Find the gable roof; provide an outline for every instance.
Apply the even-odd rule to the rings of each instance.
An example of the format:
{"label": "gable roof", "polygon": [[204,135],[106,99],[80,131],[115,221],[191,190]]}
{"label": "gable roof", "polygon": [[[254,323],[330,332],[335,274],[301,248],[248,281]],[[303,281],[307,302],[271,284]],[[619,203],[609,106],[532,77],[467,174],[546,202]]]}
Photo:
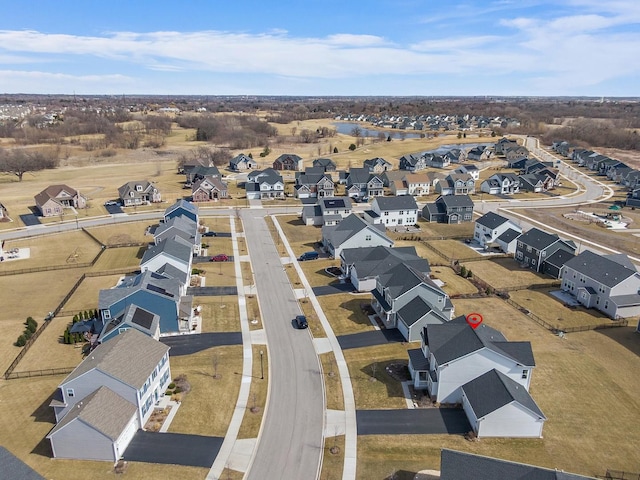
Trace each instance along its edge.
{"label": "gable roof", "polygon": [[388,240],[391,245],[394,242],[385,235],[385,226],[381,224],[377,224],[373,225],[368,223],[359,216],[353,213],[342,220],[338,225],[332,226],[322,226],[322,235],[330,241],[333,246],[338,246],[361,231],[367,229]]}
{"label": "gable roof", "polygon": [[493,369],[467,383],[462,388],[478,420],[512,402],[517,402],[529,410],[535,415],[541,418],[546,418],[524,386],[518,383],[497,370]]}
{"label": "gable roof", "polygon": [[[143,180],[141,181],[131,181],[126,183],[118,188],[119,197],[122,198],[128,197],[130,192],[134,192],[134,194],[139,194],[146,193],[153,189],[153,185],[147,180]],[[137,186],[142,186],[142,191],[137,191]]]}
{"label": "gable roof", "polygon": [[539,229],[534,227],[528,231],[520,235],[518,240],[527,245],[537,250],[541,250],[548,247],[560,239],[557,234],[550,234]]}
{"label": "gable roof", "polygon": [[101,386],[76,404],[50,432],[46,437],[50,437],[74,421],[78,420],[104,435],[112,441],[116,441],[122,433],[137,411],[137,407],[133,404],[105,386]]}
{"label": "gable roof", "polygon": [[475,480],[595,480],[595,479],[554,469],[550,469],[499,459],[451,450],[443,449],[441,453],[441,480],[467,480],[471,478]]}
{"label": "gable roof", "polygon": [[328,167],[336,167],[336,165],[334,161],[328,158],[319,158],[314,160],[313,159],[312,165],[315,167],[321,167],[325,168]]}
{"label": "gable roof", "polygon": [[350,197],[322,197],[319,201],[320,208],[324,211],[330,209],[347,209],[352,210],[352,205]]}
{"label": "gable roof", "polygon": [[448,208],[456,208],[469,207],[473,208],[474,204],[472,200],[468,194],[464,194],[462,195],[444,195],[437,198],[435,202],[438,203],[442,203]]}
{"label": "gable roof", "polygon": [[397,313],[407,327],[414,325],[418,321],[427,315],[438,320],[442,323],[448,321],[449,319],[444,317],[438,312],[427,302],[421,296],[417,296],[409,302],[406,305],[399,309]]}
{"label": "gable roof", "polygon": [[99,309],[107,308],[124,298],[129,296],[140,290],[145,290],[164,298],[168,298],[175,302],[180,298],[180,281],[161,273],[147,270],[139,274],[133,276],[127,277],[119,284],[114,288],[99,290]]}
{"label": "gable roof", "polygon": [[563,249],[558,249],[551,255],[545,258],[544,262],[559,268],[563,266],[567,261],[574,257],[574,254]]}
{"label": "gable roof", "polygon": [[507,218],[493,212],[488,212],[478,219],[476,221],[477,224],[484,226],[492,230],[500,226],[509,221]]}
{"label": "gable roof", "polygon": [[296,165],[303,159],[301,157],[295,154],[281,154],[280,156],[275,159],[274,163],[277,162],[283,162],[287,160],[287,159],[291,159]]}
{"label": "gable roof", "polygon": [[192,254],[192,244],[177,235],[172,237],[168,237],[160,241],[157,245],[153,245],[145,251],[140,263],[142,265],[163,253],[180,260],[188,264]]}
{"label": "gable roof", "polygon": [[251,182],[261,183],[265,182],[271,185],[278,183],[278,182],[283,183],[282,177],[277,171],[272,168],[268,168],[261,171],[254,171],[248,174],[248,178],[247,187]]}
{"label": "gable roof", "polygon": [[535,364],[530,342],[508,342],[501,332],[490,327],[484,323],[473,329],[466,321],[465,317],[461,316],[445,324],[439,325],[430,325],[425,328],[424,334],[426,343],[440,366],[441,365],[479,350],[486,348],[513,360],[517,363],[526,366],[534,366]]}
{"label": "gable roof", "polygon": [[394,248],[382,246],[370,247],[350,248],[342,250],[341,257],[347,265],[354,265],[359,278],[364,278],[383,273],[389,270],[400,263],[404,263],[410,266],[416,270],[426,275],[430,272],[429,261],[418,256],[414,247],[400,247]]}
{"label": "gable roof", "polygon": [[585,250],[565,263],[565,266],[574,270],[608,287],[613,287],[637,273],[635,269],[630,269],[626,266],[610,258],[596,254],[588,250]]}
{"label": "gable roof", "polygon": [[178,209],[182,209],[193,214],[198,215],[199,207],[195,203],[188,201],[184,199],[179,199],[173,204],[165,209],[164,217],[165,217],[174,211]]}
{"label": "gable roof", "polygon": [[234,157],[230,160],[230,165],[237,165],[241,163],[250,162],[256,163],[255,162],[252,158],[248,156],[243,153],[242,153]]}
{"label": "gable roof", "polygon": [[0,446],[0,464],[2,467],[2,472],[8,479],[31,480],[45,480],[45,478],[38,473],[13,454],[3,446]]}
{"label": "gable roof", "polygon": [[508,244],[509,243],[514,240],[519,236],[521,232],[517,232],[519,231],[509,228],[507,230],[497,237],[496,241],[500,241]]}
{"label": "gable roof", "polygon": [[398,195],[400,196],[380,197],[375,197],[372,203],[376,203],[381,211],[410,210],[417,210],[417,205],[415,200],[413,196],[409,195]]}
{"label": "gable roof", "polygon": [[61,193],[66,192],[69,196],[65,198],[72,198],[79,194],[75,189],[63,184],[59,184],[57,185],[49,185],[46,189],[39,193],[34,197],[37,205],[44,205],[48,200],[52,200],[57,203],[60,203],[57,198]]}
{"label": "gable roof", "polygon": [[129,329],[97,347],[62,381],[61,386],[94,369],[102,372],[134,388],[139,389],[143,386],[147,379],[163,357],[168,352],[169,347],[142,333],[135,329]]}

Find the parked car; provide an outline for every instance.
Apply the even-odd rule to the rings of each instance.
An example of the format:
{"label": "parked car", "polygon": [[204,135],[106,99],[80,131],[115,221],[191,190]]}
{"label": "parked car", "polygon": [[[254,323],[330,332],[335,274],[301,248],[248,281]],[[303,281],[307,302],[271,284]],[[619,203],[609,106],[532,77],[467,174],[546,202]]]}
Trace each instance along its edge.
{"label": "parked car", "polygon": [[229,257],[225,254],[217,254],[219,255],[212,256],[210,260],[212,262],[224,262],[229,261]]}
{"label": "parked car", "polygon": [[319,258],[319,256],[318,252],[314,251],[310,251],[303,253],[298,259],[299,261],[314,260]]}
{"label": "parked car", "polygon": [[201,236],[206,237],[213,237],[217,236],[216,232],[212,231],[208,231],[210,232],[206,232]]}
{"label": "parked car", "polygon": [[115,206],[119,205],[119,202],[117,201],[106,201],[104,204],[104,206]]}
{"label": "parked car", "polygon": [[308,323],[306,317],[303,315],[297,315],[295,318],[296,325],[298,329],[305,329],[308,327]]}

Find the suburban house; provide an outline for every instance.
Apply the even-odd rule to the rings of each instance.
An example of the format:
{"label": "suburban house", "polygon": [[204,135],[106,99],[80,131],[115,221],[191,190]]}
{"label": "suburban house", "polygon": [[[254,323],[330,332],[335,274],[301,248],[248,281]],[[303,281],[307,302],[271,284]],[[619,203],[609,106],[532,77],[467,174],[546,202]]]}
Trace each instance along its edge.
{"label": "suburban house", "polygon": [[475,181],[470,174],[462,173],[453,173],[446,176],[442,181],[438,182],[435,188],[436,193],[443,195],[460,195],[475,194]]}
{"label": "suburban house", "polygon": [[508,162],[521,158],[528,158],[529,152],[527,148],[523,146],[517,145],[515,146],[510,146],[504,149],[503,153],[505,157]]}
{"label": "suburban house", "polygon": [[164,335],[190,332],[191,330],[193,296],[181,295],[182,282],[165,274],[148,270],[136,275],[126,277],[111,289],[99,290],[98,309],[105,326],[113,318],[121,317],[126,311],[128,306],[134,304],[160,317],[160,334]]}
{"label": "suburban house", "polygon": [[515,140],[511,140],[504,137],[499,140],[498,140],[494,146],[494,150],[497,155],[504,155],[506,149],[519,146]]}
{"label": "suburban house", "polygon": [[625,254],[601,255],[586,250],[565,262],[561,270],[562,290],[572,295],[582,305],[587,308],[594,308],[604,313],[613,319],[626,318],[640,315],[640,273]]}
{"label": "suburban house", "polygon": [[407,341],[419,341],[422,329],[428,324],[441,324],[449,321],[453,316],[454,308],[448,295],[426,275],[405,264],[401,263],[378,275],[376,279],[376,288],[372,290],[372,307],[386,328],[397,328]]}
{"label": "suburban house", "polygon": [[129,329],[135,329],[159,341],[160,333],[160,316],[142,308],[134,304],[129,304],[121,315],[112,318],[106,323],[98,334],[97,343],[103,343],[113,338]]}
{"label": "suburban house", "polygon": [[544,273],[544,261],[560,248],[574,255],[576,250],[575,244],[571,241],[561,240],[557,234],[550,234],[536,228],[532,228],[518,237],[515,255],[515,259],[524,266]]}
{"label": "suburban house", "polygon": [[494,195],[502,194],[503,195],[509,195],[519,193],[521,181],[516,174],[508,173],[502,174],[498,173],[491,176],[486,180],[481,183],[481,192],[488,193]]}
{"label": "suburban house", "polygon": [[399,161],[399,169],[414,172],[426,169],[427,167],[427,161],[425,156],[417,154],[408,154],[401,157]]}
{"label": "suburban house", "polygon": [[522,232],[522,228],[514,222],[500,215],[493,212],[489,212],[476,220],[474,227],[474,240],[479,243],[481,247],[488,248],[494,246],[500,236],[509,231],[517,232],[516,237]]}
{"label": "suburban house", "polygon": [[253,169],[258,168],[258,163],[252,158],[242,153],[229,160],[229,166],[230,170],[235,171],[244,171]]}
{"label": "suburban house", "polygon": [[630,192],[629,193],[625,203],[625,206],[630,207],[633,209],[637,207],[640,207],[640,187],[636,187]]}
{"label": "suburban house", "polygon": [[218,169],[215,165],[197,165],[185,172],[186,178],[186,185],[188,186],[194,183],[207,177],[214,177],[221,178],[221,175]]}
{"label": "suburban house", "polygon": [[404,195],[402,196],[380,197],[374,198],[371,205],[373,209],[364,212],[365,219],[371,223],[381,223],[387,228],[392,228],[414,226],[418,218],[418,208],[413,196]]}
{"label": "suburban house", "polygon": [[387,171],[392,169],[392,164],[386,160],[377,156],[376,158],[364,160],[363,164],[363,168],[367,168],[370,173],[380,174]]}
{"label": "suburban house", "polygon": [[464,164],[454,170],[454,173],[460,173],[469,174],[475,181],[479,180],[480,175],[480,171],[476,165],[468,164]]}
{"label": "suburban house", "polygon": [[421,216],[429,222],[456,224],[466,222],[471,222],[473,218],[473,210],[474,204],[469,195],[447,195],[438,197],[434,202],[426,204],[422,210]]}
{"label": "suburban house", "polygon": [[172,218],[180,216],[186,217],[194,222],[198,225],[199,223],[199,209],[197,205],[184,199],[180,199],[170,206],[166,208],[164,215],[164,220],[165,222]]}
{"label": "suburban house", "polygon": [[[76,190],[63,184],[58,185],[51,185],[34,197],[35,203],[37,209],[43,217],[59,216],[64,214],[64,209],[80,209],[86,207],[86,198]],[[2,211],[6,212],[3,206]]]}
{"label": "suburban house", "polygon": [[334,161],[328,158],[319,158],[312,161],[312,167],[317,168],[322,168],[324,172],[334,172],[338,169]]}
{"label": "suburban house", "polygon": [[6,479],[32,480],[45,480],[45,477],[42,476],[8,450],[3,446],[0,446],[0,464],[2,467],[3,475],[6,475]]}
{"label": "suburban house", "polygon": [[550,469],[506,460],[446,449],[441,449],[440,480],[468,480],[472,478],[476,480],[595,480],[595,478],[569,473],[559,469]]}
{"label": "suburban house", "polygon": [[464,162],[467,158],[466,153],[462,150],[458,148],[454,148],[449,150],[442,155],[445,159],[449,161],[449,163],[459,163]]}
{"label": "suburban house", "polygon": [[192,247],[192,253],[195,257],[201,253],[201,235],[198,230],[198,224],[186,216],[177,216],[162,222],[158,225],[153,233],[154,237],[154,243],[157,245],[169,238],[174,238],[177,236],[189,242]]}
{"label": "suburban house", "polygon": [[143,272],[147,270],[155,272],[168,265],[180,270],[186,276],[190,275],[194,252],[194,238],[184,238],[179,234],[175,232],[170,232],[168,236],[158,241],[157,244],[150,245],[148,249],[144,252],[140,264],[140,270]]}
{"label": "suburban house", "polygon": [[301,218],[305,225],[317,225],[332,226],[337,224],[352,213],[352,205],[349,197],[324,197],[319,199],[317,204],[313,205],[305,205],[302,210]]}
{"label": "suburban house", "polygon": [[326,251],[335,259],[339,258],[343,249],[348,248],[380,246],[392,247],[394,242],[386,236],[384,225],[378,224],[370,224],[357,215],[352,213],[335,226],[322,226],[322,244]]}
{"label": "suburban house", "polygon": [[543,192],[551,190],[555,187],[555,183],[553,178],[547,175],[539,173],[531,173],[529,174],[523,174],[519,176],[521,186],[521,190],[537,193]]}
{"label": "suburban house", "polygon": [[281,176],[272,168],[269,168],[262,171],[256,171],[249,173],[247,182],[245,183],[246,199],[265,199],[280,198],[284,197],[284,182]]}
{"label": "suburban house", "polygon": [[482,323],[474,329],[467,322],[464,315],[445,323],[427,325],[422,332],[422,343],[421,348],[408,351],[409,357],[409,369],[415,388],[427,390],[433,400],[440,403],[453,404],[462,403],[462,387],[469,382],[494,369],[499,371],[521,385],[527,391],[529,390],[532,370],[535,364],[530,342],[510,342],[498,331]]}
{"label": "suburban house", "polygon": [[384,192],[383,182],[380,176],[369,172],[368,168],[351,168],[346,177],[346,190],[347,196],[358,199],[374,197],[379,196],[383,196]]}
{"label": "suburban house", "polygon": [[206,176],[203,178],[195,181],[192,185],[192,202],[202,202],[215,201],[227,198],[228,194],[227,184],[221,180],[218,176]]}
{"label": "suburban house", "polygon": [[556,140],[558,141],[553,141],[551,146],[552,150],[561,155],[568,158],[570,150],[571,146],[568,141],[560,140]]}
{"label": "suburban house", "polygon": [[[429,178],[426,174],[418,174],[412,173],[405,175],[402,181],[405,186],[407,190],[406,194],[415,196],[419,196],[428,195],[431,189],[431,182]],[[397,192],[396,195],[400,195]]]}
{"label": "suburban house", "polygon": [[154,404],[163,396],[171,377],[168,351],[169,347],[134,329],[129,329],[112,339],[96,347],[60,384],[50,405],[54,410],[57,423],[47,436],[51,444],[54,457],[115,462],[121,457],[138,429],[143,428],[152,413]]}
{"label": "suburban house", "polygon": [[303,160],[300,156],[293,154],[281,154],[273,163],[273,169],[281,171],[283,170],[296,171],[303,171]]}
{"label": "suburban house", "polygon": [[[573,252],[562,249],[558,249],[553,253],[545,258],[541,272],[559,280],[563,265],[576,256]],[[517,249],[517,236],[515,242]]]}
{"label": "suburban house", "polygon": [[425,153],[426,161],[427,166],[437,168],[445,168],[449,166],[451,162],[450,158],[446,156],[432,153]]}
{"label": "suburban house", "polygon": [[375,247],[363,247],[343,249],[340,255],[341,267],[344,276],[349,279],[356,290],[360,292],[367,292],[376,288],[376,281],[378,276],[388,271],[397,265],[403,263],[410,266],[415,270],[426,276],[430,274],[431,269],[427,260],[418,256],[414,247],[400,247],[394,248],[382,246]]}
{"label": "suburban house", "polygon": [[544,423],[546,418],[527,390],[522,385],[495,368],[466,383],[462,387],[462,406],[474,432],[478,438],[485,437],[504,437],[541,438]]}
{"label": "suburban house", "polygon": [[119,197],[122,206],[135,206],[161,202],[162,200],[161,194],[157,188],[153,184],[146,180],[142,181],[136,181],[128,182],[117,189]]}
{"label": "suburban house", "polygon": [[403,195],[408,195],[408,189],[406,183],[402,180],[394,180],[390,185],[390,190],[392,194],[392,195],[396,196]]}
{"label": "suburban house", "polygon": [[475,161],[479,161],[488,159],[491,155],[491,150],[482,144],[477,146],[473,147],[467,151],[467,155],[466,156],[467,160]]}
{"label": "suburban house", "polygon": [[323,173],[305,173],[307,172],[296,175],[294,190],[294,196],[297,198],[333,197],[335,192],[334,183],[330,175]]}

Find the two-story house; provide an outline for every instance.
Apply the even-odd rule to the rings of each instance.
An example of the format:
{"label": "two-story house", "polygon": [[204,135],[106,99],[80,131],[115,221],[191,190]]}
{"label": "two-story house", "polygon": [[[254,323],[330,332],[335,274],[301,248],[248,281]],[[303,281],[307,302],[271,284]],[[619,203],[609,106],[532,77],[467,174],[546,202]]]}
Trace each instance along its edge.
{"label": "two-story house", "polygon": [[420,196],[427,195],[431,192],[431,181],[429,177],[425,174],[420,174],[413,173],[403,176],[402,182],[406,188],[406,195]]}
{"label": "two-story house", "polygon": [[395,229],[398,227],[407,227],[416,225],[418,214],[418,208],[413,196],[407,195],[402,196],[382,197],[376,197],[371,204],[371,211],[364,211],[365,219],[371,223],[382,223],[386,228]]}
{"label": "two-story house", "polygon": [[446,156],[433,153],[427,153],[425,154],[427,166],[435,168],[445,168],[449,166],[451,162],[450,158]]}
{"label": "two-story house", "polygon": [[219,176],[205,176],[204,178],[196,180],[192,185],[192,202],[202,202],[215,201],[227,198],[228,192],[227,184],[221,180]]}
{"label": "two-story house", "polygon": [[302,173],[296,176],[294,190],[294,196],[297,198],[312,198],[333,197],[335,192],[334,183],[330,175],[323,173]]}
{"label": "two-story house", "polygon": [[518,145],[516,141],[504,137],[499,139],[494,146],[494,150],[496,155],[500,155],[504,156],[506,149],[517,146]]}
{"label": "two-story house", "polygon": [[448,195],[438,197],[434,202],[425,204],[420,215],[429,222],[456,224],[466,222],[471,222],[473,218],[473,212],[474,204],[469,195]]}
{"label": "two-story house", "polygon": [[257,162],[252,158],[242,153],[229,160],[229,166],[230,170],[235,171],[244,171],[253,169],[258,168]]}
{"label": "two-story house", "polygon": [[380,196],[384,195],[384,187],[383,182],[380,176],[369,172],[367,168],[351,168],[346,177],[346,190],[347,196],[358,199],[362,199]]}
{"label": "two-story house", "polygon": [[488,248],[494,245],[498,238],[506,232],[510,231],[517,232],[518,236],[522,232],[522,228],[519,225],[505,217],[493,212],[488,212],[478,219],[476,221],[474,227],[474,240],[484,248]]}
{"label": "two-story house", "polygon": [[184,199],[180,199],[170,206],[166,208],[163,217],[165,222],[174,217],[182,216],[187,218],[193,221],[197,226],[199,223],[199,209],[197,205]]}
{"label": "two-story house", "polygon": [[169,347],[134,329],[130,329],[95,348],[60,384],[50,405],[54,409],[57,425],[46,435],[51,444],[54,457],[91,460],[117,461],[121,457],[138,429],[143,428],[152,413],[154,404],[163,396],[171,377],[168,351]]}
{"label": "two-story house", "polygon": [[494,195],[512,195],[520,192],[520,188],[521,182],[519,178],[516,174],[508,173],[502,174],[495,174],[491,176],[486,180],[481,183],[481,190],[482,192]]}
{"label": "two-story house", "polygon": [[415,388],[426,388],[433,401],[450,404],[462,403],[462,387],[469,382],[494,369],[502,373],[529,391],[532,369],[536,367],[530,342],[510,342],[498,331],[483,323],[474,329],[466,322],[466,317],[462,316],[445,323],[428,325],[422,330],[422,344],[420,349],[409,350],[409,369]]}
{"label": "two-story house", "polygon": [[271,199],[284,197],[284,182],[281,176],[272,168],[270,168],[260,171],[255,171],[248,174],[247,181],[245,184],[246,195],[247,199]]}
{"label": "two-story house", "polygon": [[154,238],[154,242],[157,246],[164,240],[178,236],[189,242],[192,247],[192,255],[196,256],[200,254],[201,250],[201,235],[198,230],[198,224],[186,216],[179,216],[170,218],[160,223],[153,232]]}
{"label": "two-story house", "polygon": [[386,160],[380,157],[376,157],[376,158],[364,160],[363,164],[363,168],[367,168],[370,173],[380,174],[392,169],[392,164]]}
{"label": "two-story house", "polygon": [[303,171],[303,160],[300,156],[293,154],[283,154],[274,160],[273,165],[273,169],[281,171],[285,170],[288,171]]}
{"label": "two-story house", "polygon": [[162,200],[161,194],[155,185],[145,180],[141,181],[136,181],[128,182],[117,189],[119,197],[122,206],[135,206],[161,202]]}
{"label": "two-story house", "polygon": [[348,248],[380,246],[385,246],[389,247],[393,246],[393,240],[386,236],[384,225],[378,224],[370,224],[357,215],[352,213],[341,221],[336,225],[322,227],[322,243],[325,250],[335,259],[339,258],[343,249]]}
{"label": "two-story house", "polygon": [[427,161],[425,155],[415,154],[408,154],[403,156],[399,160],[399,169],[414,172],[426,169],[427,167]]}
{"label": "two-story house", "polygon": [[475,181],[470,174],[462,173],[453,173],[448,175],[435,186],[435,192],[441,195],[466,195],[475,193]]}
{"label": "two-story house", "polygon": [[334,172],[338,169],[334,161],[328,158],[319,158],[312,161],[312,166],[315,168],[320,168],[326,173]]}
{"label": "two-story house", "polygon": [[454,308],[447,294],[427,276],[419,272],[412,267],[403,263],[395,266],[377,276],[375,289],[371,291],[372,295],[372,307],[386,328],[397,328],[407,341],[418,341],[423,327],[428,324],[439,324],[447,322],[453,317]]}
{"label": "two-story house", "polygon": [[[86,197],[82,195],[76,190],[66,185],[61,184],[59,185],[51,185],[34,197],[36,207],[42,217],[58,216],[63,215],[65,209],[78,209],[85,208],[87,203]],[[3,214],[0,214],[1,219]]]}
{"label": "two-story house", "polygon": [[194,250],[194,242],[195,238],[185,238],[180,234],[176,232],[170,232],[166,237],[159,240],[157,244],[150,245],[148,249],[144,252],[140,264],[140,269],[143,273],[148,270],[153,272],[157,272],[169,265],[175,269],[179,270],[183,274],[178,279],[184,284],[189,284],[186,280],[191,273]]}
{"label": "two-story house", "polygon": [[582,305],[587,308],[594,308],[604,313],[613,319],[626,318],[640,315],[640,274],[627,256],[622,254],[608,255],[600,255],[587,250],[565,262],[561,270],[562,290],[571,294]]}
{"label": "two-story house", "polygon": [[479,168],[475,165],[471,164],[464,164],[454,170],[454,173],[461,173],[468,174],[476,181],[478,181],[480,176],[480,172]]}
{"label": "two-story house", "polygon": [[352,204],[349,197],[324,197],[319,199],[317,204],[313,205],[307,205],[303,206],[301,218],[305,225],[316,225],[333,226],[337,224],[352,213]]}
{"label": "two-story house", "polygon": [[574,255],[577,247],[572,241],[563,240],[557,235],[548,233],[536,228],[532,228],[518,237],[516,246],[515,259],[524,266],[536,270],[534,271],[545,273],[545,260],[560,248]]}

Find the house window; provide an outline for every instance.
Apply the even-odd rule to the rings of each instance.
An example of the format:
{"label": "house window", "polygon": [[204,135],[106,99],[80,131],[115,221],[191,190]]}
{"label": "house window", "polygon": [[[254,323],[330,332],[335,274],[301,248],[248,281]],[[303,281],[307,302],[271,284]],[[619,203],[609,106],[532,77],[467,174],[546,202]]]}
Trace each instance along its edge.
{"label": "house window", "polygon": [[522,379],[527,379],[528,377],[528,370],[523,370],[522,373]]}
{"label": "house window", "polygon": [[74,397],[75,395],[74,389],[70,388],[69,387],[66,391],[67,396],[70,397]]}
{"label": "house window", "polygon": [[371,235],[366,235],[365,237],[365,241],[371,241]]}
{"label": "house window", "polygon": [[400,211],[399,213],[400,215],[404,215],[404,211]]}
{"label": "house window", "polygon": [[103,319],[107,320],[111,318],[110,314],[110,310],[106,309],[104,310],[102,310],[102,315]]}
{"label": "house window", "polygon": [[388,210],[387,212],[386,210],[384,213],[385,216],[388,216],[389,214]]}
{"label": "house window", "polygon": [[532,249],[532,248],[531,246],[527,246],[527,247],[526,249],[528,253],[531,253]]}
{"label": "house window", "polygon": [[143,189],[141,185],[136,185],[136,191],[141,192],[142,192]]}

